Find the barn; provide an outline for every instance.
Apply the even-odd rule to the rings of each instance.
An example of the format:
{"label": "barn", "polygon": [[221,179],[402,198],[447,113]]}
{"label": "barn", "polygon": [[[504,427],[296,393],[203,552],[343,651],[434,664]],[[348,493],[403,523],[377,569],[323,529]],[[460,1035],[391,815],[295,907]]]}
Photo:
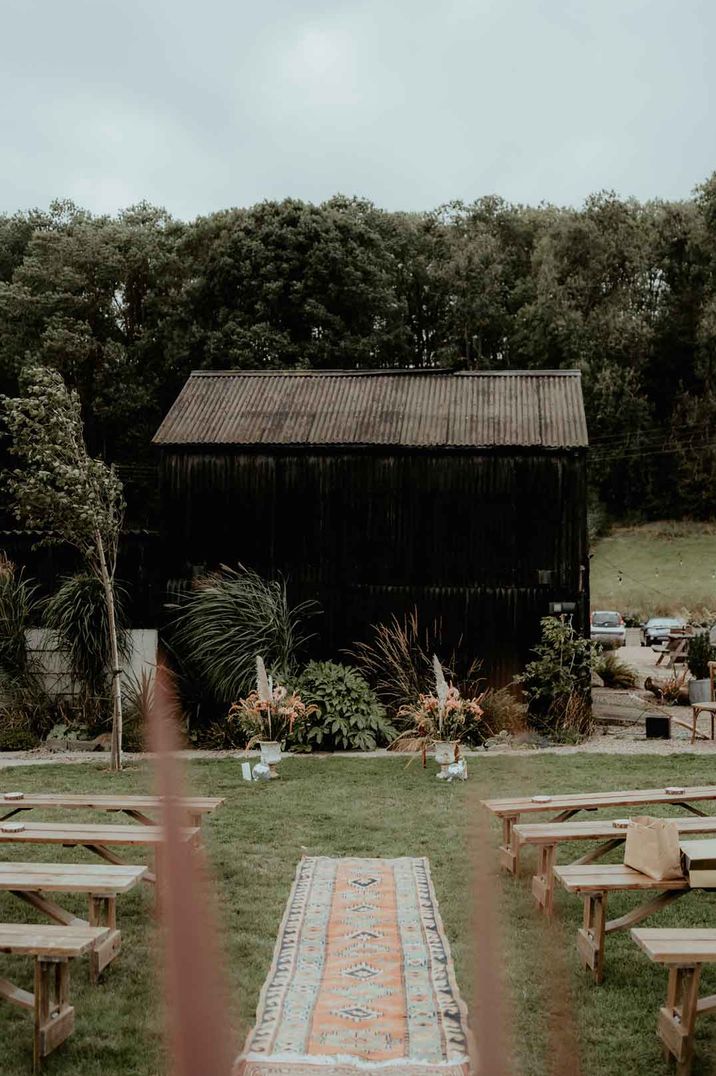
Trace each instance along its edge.
{"label": "barn", "polygon": [[563,607],[582,631],[588,624],[587,479],[587,430],[578,371],[508,372],[393,371],[199,371],[192,373],[153,439],[159,453],[165,574],[176,583],[219,565],[246,564],[266,576],[284,573],[292,601],[316,598],[325,612],[315,623],[315,652],[329,658],[370,635],[370,625],[417,608],[421,624],[439,623],[446,655],[461,640],[482,660],[493,683],[506,683],[525,661],[538,636],[540,618]]}

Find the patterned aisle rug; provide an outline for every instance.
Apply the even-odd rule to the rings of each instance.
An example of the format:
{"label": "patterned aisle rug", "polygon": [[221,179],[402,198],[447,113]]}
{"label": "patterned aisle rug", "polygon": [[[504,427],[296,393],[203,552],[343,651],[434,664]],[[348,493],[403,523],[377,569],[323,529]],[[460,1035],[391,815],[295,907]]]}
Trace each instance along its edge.
{"label": "patterned aisle rug", "polygon": [[307,857],[301,861],[277,941],[273,963],[259,999],[256,1026],[250,1034],[236,1070],[238,1076],[357,1076],[391,1076],[466,1076],[470,1072],[466,1012],[457,988],[450,954],[431,881],[427,858],[378,859]]}

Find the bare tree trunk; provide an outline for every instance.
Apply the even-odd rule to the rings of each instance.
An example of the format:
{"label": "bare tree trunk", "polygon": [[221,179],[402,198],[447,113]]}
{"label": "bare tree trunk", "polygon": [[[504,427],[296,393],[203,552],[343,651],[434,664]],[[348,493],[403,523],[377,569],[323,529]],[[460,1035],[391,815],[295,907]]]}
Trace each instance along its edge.
{"label": "bare tree trunk", "polygon": [[96,537],[101,582],[103,587],[107,609],[110,642],[111,678],[111,689],[113,709],[112,718],[110,769],[118,772],[122,767],[122,703],[118,641],[113,586],[113,580],[108,569],[103,542],[99,532]]}

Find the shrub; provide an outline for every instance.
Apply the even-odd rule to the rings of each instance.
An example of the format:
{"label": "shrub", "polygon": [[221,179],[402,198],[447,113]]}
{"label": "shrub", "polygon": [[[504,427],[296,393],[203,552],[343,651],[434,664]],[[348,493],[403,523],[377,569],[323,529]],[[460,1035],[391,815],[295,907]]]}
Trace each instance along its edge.
{"label": "shrub", "polygon": [[512,733],[523,731],[525,727],[525,707],[515,697],[508,687],[497,689],[487,689],[482,696],[480,703],[483,711],[481,734],[481,739],[486,739],[505,731]]}
{"label": "shrub", "polygon": [[688,668],[694,679],[706,679],[709,675],[708,662],[716,660],[716,648],[710,644],[709,631],[694,635],[689,641],[687,663]]}
{"label": "shrub", "polygon": [[0,751],[20,751],[31,750],[38,746],[39,741],[31,726],[30,722],[25,714],[5,711],[0,713]]}
{"label": "shrub", "polygon": [[619,658],[614,650],[603,654],[598,658],[595,669],[596,673],[602,680],[605,687],[610,688],[634,688],[637,684],[637,671]]}
{"label": "shrub", "polygon": [[524,673],[515,679],[522,684],[528,703],[528,718],[530,725],[546,732],[559,735],[566,729],[574,730],[579,729],[581,734],[588,732],[591,726],[590,690],[592,673],[597,659],[597,650],[592,642],[577,635],[571,623],[565,618],[546,617],[541,620],[542,635],[540,643],[533,649],[538,658],[526,666]]}
{"label": "shrub", "polygon": [[[434,686],[433,654],[443,655],[440,623],[436,621],[428,627],[420,627],[417,609],[400,619],[394,616],[389,623],[380,623],[372,626],[373,638],[370,642],[358,642],[349,652],[394,720],[400,709],[413,703],[419,695],[429,693]],[[466,699],[477,695],[479,663],[454,650],[448,660],[442,662],[448,678]]]}
{"label": "shrub", "polygon": [[9,727],[8,722],[14,721],[27,731],[27,735],[33,738],[33,747],[37,738],[43,735],[51,723],[49,715],[52,703],[44,688],[37,661],[28,650],[26,632],[40,620],[43,603],[37,598],[36,589],[4,554],[0,553],[0,722]]}
{"label": "shrub", "polygon": [[387,719],[384,708],[369,685],[360,673],[346,665],[332,662],[310,662],[293,687],[307,705],[315,705],[317,710],[304,725],[300,725],[292,746],[328,750],[372,750],[391,741],[395,736],[395,730]]}
{"label": "shrub", "polygon": [[318,610],[316,604],[310,601],[290,609],[284,580],[267,581],[250,569],[240,567],[235,571],[225,567],[219,571],[197,580],[189,593],[172,607],[178,611],[170,627],[173,646],[189,680],[198,680],[205,691],[210,693],[214,702],[226,706],[250,691],[255,677],[256,653],[262,654],[268,667],[274,670],[284,682],[295,669],[296,652],[305,639],[299,631],[302,619]]}

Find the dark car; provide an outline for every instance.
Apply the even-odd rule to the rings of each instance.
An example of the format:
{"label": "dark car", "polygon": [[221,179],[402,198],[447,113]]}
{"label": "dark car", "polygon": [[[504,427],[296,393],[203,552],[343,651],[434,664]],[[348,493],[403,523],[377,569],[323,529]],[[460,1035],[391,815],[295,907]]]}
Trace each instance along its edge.
{"label": "dark car", "polygon": [[686,629],[686,622],[682,618],[652,617],[642,627],[642,646],[652,646],[666,643],[672,631]]}

